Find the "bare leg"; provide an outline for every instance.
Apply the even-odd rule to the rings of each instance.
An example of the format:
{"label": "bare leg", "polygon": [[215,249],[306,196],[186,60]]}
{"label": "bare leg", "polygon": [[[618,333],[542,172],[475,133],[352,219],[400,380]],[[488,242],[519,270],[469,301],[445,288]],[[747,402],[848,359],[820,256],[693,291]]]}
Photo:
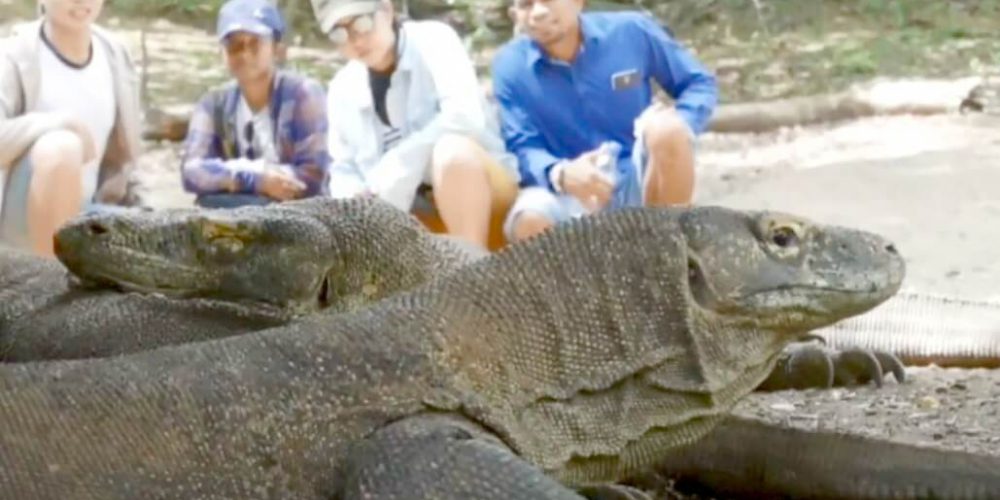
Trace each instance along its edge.
{"label": "bare leg", "polygon": [[488,165],[493,161],[482,147],[470,139],[455,135],[448,135],[436,142],[432,158],[432,172],[434,199],[438,211],[449,233],[486,248],[489,235],[491,215],[493,211],[495,193],[488,170]]}
{"label": "bare leg", "polygon": [[82,203],[81,187],[82,183],[81,172],[83,164],[84,149],[80,137],[69,131],[54,131],[44,135],[37,140],[29,153],[33,171],[28,196],[27,217],[30,241],[33,251],[40,255],[53,256],[53,235],[63,223],[79,213]]}
{"label": "bare leg", "polygon": [[673,109],[666,107],[658,107],[648,111],[649,116],[644,119],[643,132],[649,157],[643,184],[644,190],[643,194],[644,206],[689,205],[692,199],[695,179],[692,143],[688,127],[678,114]]}

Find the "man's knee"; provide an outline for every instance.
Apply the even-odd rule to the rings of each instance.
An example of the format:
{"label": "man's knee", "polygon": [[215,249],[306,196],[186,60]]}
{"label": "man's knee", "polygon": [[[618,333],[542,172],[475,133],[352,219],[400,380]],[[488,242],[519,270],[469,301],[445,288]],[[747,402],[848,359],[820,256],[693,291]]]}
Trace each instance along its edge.
{"label": "man's knee", "polygon": [[82,141],[78,135],[70,131],[64,130],[56,130],[44,134],[35,142],[30,151],[30,158],[33,166],[34,176],[39,177],[45,177],[51,174],[64,172],[73,173],[82,168],[84,147]]}
{"label": "man's knee", "polygon": [[482,147],[475,141],[465,136],[454,134],[449,134],[442,137],[435,143],[432,153],[432,167],[434,171],[434,179],[440,179],[453,171],[460,170],[485,170],[484,161],[487,157]]}
{"label": "man's knee", "polygon": [[689,126],[673,108],[665,108],[652,111],[650,116],[643,121],[643,134],[646,146],[651,150],[672,149],[682,147],[690,147],[692,138]]}
{"label": "man's knee", "polygon": [[518,214],[515,220],[511,224],[509,239],[514,242],[524,240],[533,237],[542,233],[554,226],[555,222],[543,214],[530,211],[525,211]]}
{"label": "man's knee", "polygon": [[544,188],[532,187],[522,190],[507,216],[504,228],[505,237],[510,241],[519,241],[543,232],[547,230],[557,223],[569,217],[556,196]]}

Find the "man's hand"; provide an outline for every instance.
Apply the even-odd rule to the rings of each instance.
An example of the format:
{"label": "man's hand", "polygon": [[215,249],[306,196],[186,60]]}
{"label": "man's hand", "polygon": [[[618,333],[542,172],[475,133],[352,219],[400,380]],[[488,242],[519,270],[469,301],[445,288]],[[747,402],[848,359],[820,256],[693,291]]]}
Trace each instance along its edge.
{"label": "man's hand", "polygon": [[280,201],[286,201],[300,198],[305,191],[306,185],[289,172],[284,169],[278,168],[269,168],[262,172],[259,189],[261,193],[270,198]]}
{"label": "man's hand", "polygon": [[121,171],[103,181],[103,182],[98,188],[94,196],[94,200],[98,203],[109,205],[118,205],[123,201],[126,196],[128,189],[128,175],[123,171]]}
{"label": "man's hand", "polygon": [[606,206],[610,200],[614,189],[613,183],[599,168],[599,163],[606,160],[604,148],[599,148],[585,153],[563,165],[563,170],[561,176],[561,187],[564,192],[573,196],[592,211],[596,211]]}

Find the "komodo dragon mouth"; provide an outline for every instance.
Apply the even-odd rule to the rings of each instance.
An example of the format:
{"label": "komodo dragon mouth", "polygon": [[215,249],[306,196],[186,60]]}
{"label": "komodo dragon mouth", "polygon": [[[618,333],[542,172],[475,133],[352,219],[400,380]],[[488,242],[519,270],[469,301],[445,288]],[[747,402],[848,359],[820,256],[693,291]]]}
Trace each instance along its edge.
{"label": "komodo dragon mouth", "polygon": [[[77,274],[69,273],[68,278],[73,286],[81,288],[114,290],[123,293],[134,293],[146,295],[156,295],[178,299],[182,299],[202,296],[197,289],[182,288],[159,284],[155,285],[144,284],[118,279],[113,279],[98,271],[92,270],[84,277]],[[330,282],[330,278],[327,274],[320,282],[314,295],[316,309],[323,310],[333,305],[335,301],[334,290]],[[261,305],[265,304],[273,305],[264,300],[247,298],[229,298],[227,302],[250,302]],[[215,299],[222,299],[220,296]]]}
{"label": "komodo dragon mouth", "polygon": [[[185,288],[174,286],[170,283],[140,283],[133,280],[124,279],[116,273],[109,272],[99,267],[90,266],[84,267],[73,265],[71,261],[67,266],[73,271],[69,275],[72,282],[79,286],[90,288],[106,288],[126,292],[131,292],[147,294],[158,294],[169,297],[182,298],[190,296],[196,291],[192,288]],[[155,282],[155,277],[161,273],[174,275],[187,274],[194,276],[204,273],[204,269],[184,265],[166,258],[137,251],[128,247],[115,245],[114,250],[126,255],[141,263],[149,269],[148,275]]]}

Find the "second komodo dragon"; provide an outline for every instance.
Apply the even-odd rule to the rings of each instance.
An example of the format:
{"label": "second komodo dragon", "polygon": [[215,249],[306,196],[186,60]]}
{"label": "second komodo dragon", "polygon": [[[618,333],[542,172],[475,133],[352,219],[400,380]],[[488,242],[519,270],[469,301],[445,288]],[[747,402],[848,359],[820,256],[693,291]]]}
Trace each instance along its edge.
{"label": "second komodo dragon", "polygon": [[435,235],[427,231],[413,216],[377,199],[348,199],[313,198],[267,206],[250,206],[229,210],[175,209],[150,212],[99,214],[81,217],[64,226],[55,237],[56,255],[70,271],[87,282],[139,292],[154,292],[175,297],[191,297],[262,302],[306,314],[325,309],[342,312],[398,292],[487,255],[486,249],[477,250],[457,239]]}
{"label": "second komodo dragon", "polygon": [[[281,325],[318,310],[348,311],[413,287],[483,256],[462,243],[428,233],[412,216],[376,200],[341,201],[318,199],[268,207],[250,207],[233,210],[171,210],[82,217],[68,224],[55,241],[64,264],[95,286],[70,286],[68,272],[59,262],[0,248],[0,360],[12,362],[111,356],[168,345],[228,336]],[[102,278],[108,270],[134,277],[129,284]]]}
{"label": "second komodo dragon", "polygon": [[810,223],[791,216],[700,207],[693,209],[629,209],[578,220],[401,294],[332,321],[318,316],[266,331],[106,359],[0,366],[0,497],[21,499],[226,498],[381,498],[576,499],[581,488],[621,481],[657,463],[675,447],[702,437],[769,374],[783,349],[808,331],[869,310],[896,293],[904,276],[904,262],[887,241],[868,233]]}

